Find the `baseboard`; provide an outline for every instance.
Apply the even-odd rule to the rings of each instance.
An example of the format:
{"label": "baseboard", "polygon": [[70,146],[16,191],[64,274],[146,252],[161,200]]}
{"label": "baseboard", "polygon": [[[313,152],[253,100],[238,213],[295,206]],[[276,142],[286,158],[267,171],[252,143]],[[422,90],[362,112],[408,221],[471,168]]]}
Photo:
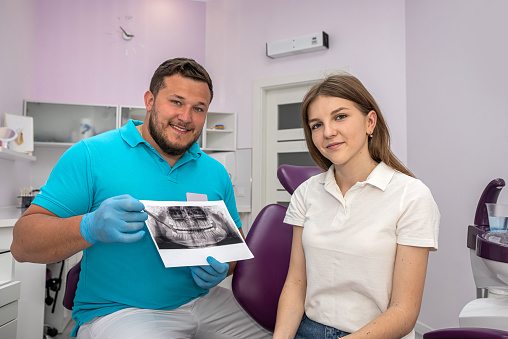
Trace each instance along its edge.
{"label": "baseboard", "polygon": [[434,330],[434,329],[427,325],[419,321],[417,321],[415,327],[415,332],[417,336],[418,337],[416,338],[421,337],[426,333]]}

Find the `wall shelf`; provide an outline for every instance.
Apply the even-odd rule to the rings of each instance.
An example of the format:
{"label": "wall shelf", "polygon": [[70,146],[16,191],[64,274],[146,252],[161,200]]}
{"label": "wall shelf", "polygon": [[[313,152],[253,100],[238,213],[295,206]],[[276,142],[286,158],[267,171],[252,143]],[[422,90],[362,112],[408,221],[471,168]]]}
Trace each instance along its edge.
{"label": "wall shelf", "polygon": [[[236,127],[237,129],[236,113],[210,112],[210,110],[207,114],[205,125],[202,135],[202,139],[200,145],[203,151],[208,151],[212,152],[217,151],[236,151]],[[223,129],[219,129],[213,128],[218,125],[222,125]]]}
{"label": "wall shelf", "polygon": [[30,161],[35,161],[36,157],[32,155],[19,152],[11,150],[6,148],[0,147],[0,159],[10,160],[13,161],[17,160]]}
{"label": "wall shelf", "polygon": [[216,129],[207,129],[205,130],[209,133],[230,133],[235,131],[232,130]]}
{"label": "wall shelf", "polygon": [[69,147],[75,144],[71,142],[44,142],[36,141],[35,143],[34,141],[34,146],[49,147]]}

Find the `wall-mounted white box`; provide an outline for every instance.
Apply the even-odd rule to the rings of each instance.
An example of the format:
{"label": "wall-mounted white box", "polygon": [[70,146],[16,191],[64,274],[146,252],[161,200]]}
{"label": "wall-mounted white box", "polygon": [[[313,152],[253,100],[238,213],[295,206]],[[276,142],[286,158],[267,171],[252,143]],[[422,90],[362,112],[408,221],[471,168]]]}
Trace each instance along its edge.
{"label": "wall-mounted white box", "polygon": [[315,33],[287,39],[280,40],[266,44],[266,55],[271,58],[277,58],[292,55],[328,49],[329,47],[329,41],[328,34],[322,31],[322,32]]}

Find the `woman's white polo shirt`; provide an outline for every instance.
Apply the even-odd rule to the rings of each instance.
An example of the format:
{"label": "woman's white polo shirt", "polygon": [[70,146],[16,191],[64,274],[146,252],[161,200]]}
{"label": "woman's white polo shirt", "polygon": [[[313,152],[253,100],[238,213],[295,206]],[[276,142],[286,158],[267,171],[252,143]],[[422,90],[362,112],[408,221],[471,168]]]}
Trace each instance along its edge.
{"label": "woman's white polo shirt", "polygon": [[397,244],[437,249],[440,216],[438,208],[428,188],[419,180],[398,172],[381,161],[364,182],[357,182],[343,197],[335,180],[333,164],[328,171],[311,178],[298,187],[293,194],[284,222],[288,224],[304,227],[302,238],[306,261],[307,287],[305,305],[305,312],[309,318],[325,325],[349,332],[356,331],[386,310],[390,302],[395,257]]}

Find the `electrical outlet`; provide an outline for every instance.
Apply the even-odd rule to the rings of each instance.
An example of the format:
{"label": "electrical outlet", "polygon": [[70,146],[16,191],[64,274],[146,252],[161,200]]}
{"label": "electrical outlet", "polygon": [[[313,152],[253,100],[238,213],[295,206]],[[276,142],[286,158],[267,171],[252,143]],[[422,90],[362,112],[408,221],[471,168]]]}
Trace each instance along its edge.
{"label": "electrical outlet", "polygon": [[236,189],[237,195],[239,197],[245,197],[245,187],[237,187],[237,191]]}

